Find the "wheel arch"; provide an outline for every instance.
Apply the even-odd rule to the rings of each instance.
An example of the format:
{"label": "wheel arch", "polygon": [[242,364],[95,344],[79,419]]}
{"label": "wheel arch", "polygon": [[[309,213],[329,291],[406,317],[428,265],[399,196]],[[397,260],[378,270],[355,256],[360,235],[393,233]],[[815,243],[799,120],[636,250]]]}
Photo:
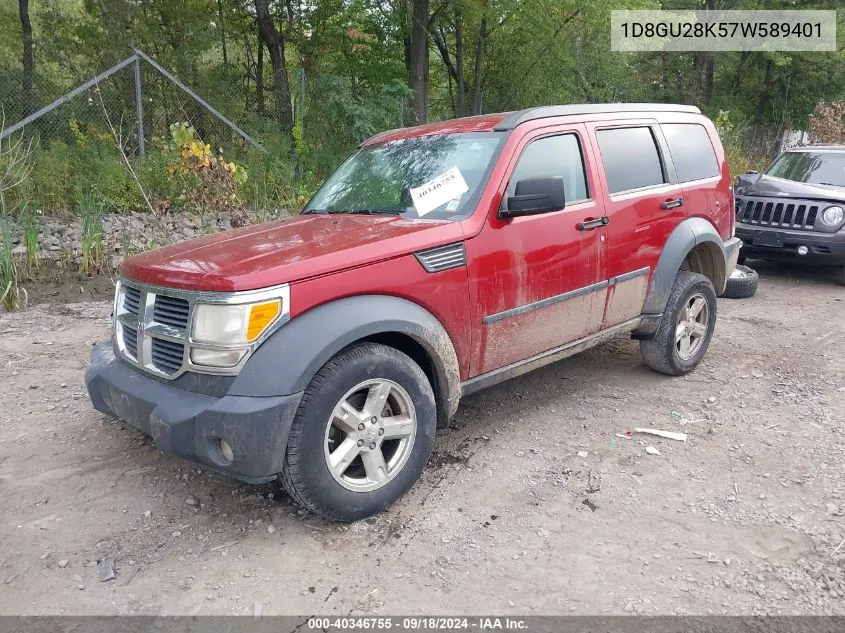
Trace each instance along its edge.
{"label": "wheel arch", "polygon": [[682,221],[672,232],[662,250],[649,287],[642,311],[642,321],[632,335],[636,338],[648,338],[656,332],[671,292],[673,284],[679,270],[687,270],[705,275],[713,283],[717,296],[724,291],[727,278],[727,256],[723,242],[715,226],[705,218],[695,217]]}
{"label": "wheel arch", "polygon": [[232,384],[229,393],[236,395],[269,396],[285,395],[303,391],[320,368],[333,357],[350,346],[364,341],[384,344],[405,353],[420,366],[428,378],[435,394],[439,427],[445,426],[456,410],[460,395],[460,377],[457,355],[451,338],[437,318],[424,308],[406,299],[384,295],[363,295],[336,300],[316,307],[296,317],[282,327],[258,348]]}
{"label": "wheel arch", "polygon": [[717,295],[723,293],[727,281],[726,264],[723,249],[715,241],[706,240],[697,243],[686,255],[681,265],[680,269],[702,274],[710,279],[716,289]]}

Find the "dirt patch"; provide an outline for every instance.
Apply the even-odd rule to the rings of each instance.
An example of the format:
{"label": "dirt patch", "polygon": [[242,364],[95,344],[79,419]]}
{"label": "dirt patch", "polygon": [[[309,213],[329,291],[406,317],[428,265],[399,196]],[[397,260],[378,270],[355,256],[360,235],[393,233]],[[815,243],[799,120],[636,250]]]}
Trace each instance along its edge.
{"label": "dirt patch", "polygon": [[71,274],[53,278],[40,278],[33,281],[23,281],[21,285],[26,289],[30,306],[46,303],[59,305],[77,303],[83,301],[111,301],[115,291],[115,283],[113,278],[101,275],[85,278]]}
{"label": "dirt patch", "polygon": [[[623,338],[463,400],[451,427],[439,433],[430,467],[408,495],[379,517],[350,525],[330,524],[295,507],[277,485],[247,486],[158,452],[147,437],[91,409],[82,379],[91,345],[107,336],[110,307],[108,301],[38,306],[19,314],[0,314],[0,538],[0,614],[251,614],[259,601],[265,614],[312,613],[693,614],[845,614],[845,546],[833,554],[845,537],[845,333],[845,290],[820,273],[764,264],[757,296],[743,301],[720,300],[717,333],[703,365],[690,376],[671,380],[642,366],[635,341]],[[626,439],[615,436],[638,426],[687,432],[687,442],[643,436]],[[100,583],[97,561],[114,560],[116,579]]]}

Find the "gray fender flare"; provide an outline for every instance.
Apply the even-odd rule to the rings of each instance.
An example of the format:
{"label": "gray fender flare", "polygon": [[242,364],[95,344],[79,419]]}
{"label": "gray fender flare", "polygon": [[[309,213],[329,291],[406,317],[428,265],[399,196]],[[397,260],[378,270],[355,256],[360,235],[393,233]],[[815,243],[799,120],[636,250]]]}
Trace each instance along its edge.
{"label": "gray fender flare", "polygon": [[402,334],[422,347],[428,357],[435,382],[434,390],[437,395],[438,425],[445,425],[455,412],[460,396],[460,376],[457,355],[451,339],[441,323],[428,311],[413,302],[397,297],[382,295],[363,295],[336,300],[316,307],[294,318],[280,328],[258,347],[229,388],[229,395],[276,396],[298,393],[304,390],[321,367],[340,351],[357,341],[382,334]]}
{"label": "gray fender flare", "polygon": [[708,244],[709,248],[702,250],[702,260],[697,262],[706,272],[713,282],[718,296],[724,291],[726,281],[727,255],[723,241],[715,227],[706,219],[697,217],[684,220],[671,233],[660,255],[642,310],[642,321],[633,334],[635,338],[647,338],[657,330],[668,300],[676,276],[688,254],[698,245]]}

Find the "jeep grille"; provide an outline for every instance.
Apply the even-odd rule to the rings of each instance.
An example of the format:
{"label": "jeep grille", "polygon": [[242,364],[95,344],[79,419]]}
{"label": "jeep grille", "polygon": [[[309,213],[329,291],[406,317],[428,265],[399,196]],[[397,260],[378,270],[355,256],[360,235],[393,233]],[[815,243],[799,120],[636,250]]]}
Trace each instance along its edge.
{"label": "jeep grille", "polygon": [[736,221],[745,224],[791,229],[806,230],[813,230],[819,209],[819,204],[808,201],[790,201],[774,198],[743,197],[736,200]]}

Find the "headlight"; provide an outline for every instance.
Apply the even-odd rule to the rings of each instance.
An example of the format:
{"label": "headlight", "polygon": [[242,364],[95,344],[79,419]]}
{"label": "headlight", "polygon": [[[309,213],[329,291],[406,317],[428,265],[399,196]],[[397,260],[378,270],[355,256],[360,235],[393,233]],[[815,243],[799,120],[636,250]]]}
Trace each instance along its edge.
{"label": "headlight", "polygon": [[746,188],[742,186],[737,186],[735,189],[735,195],[741,196],[745,194],[746,190]]}
{"label": "headlight", "polygon": [[191,337],[194,345],[191,351],[191,362],[197,365],[224,367],[235,367],[248,351],[250,344],[256,341],[274,324],[280,319],[288,308],[284,299],[280,297],[252,303],[234,304],[199,303],[195,306]]}
{"label": "headlight", "polygon": [[825,209],[822,214],[822,222],[829,226],[835,226],[841,223],[845,220],[845,210],[840,206],[830,206]]}

